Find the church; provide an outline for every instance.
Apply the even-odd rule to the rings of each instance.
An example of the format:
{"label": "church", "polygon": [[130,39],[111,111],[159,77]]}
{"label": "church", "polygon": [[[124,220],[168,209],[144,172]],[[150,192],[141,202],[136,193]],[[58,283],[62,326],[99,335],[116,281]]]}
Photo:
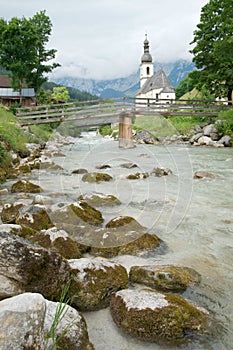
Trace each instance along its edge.
{"label": "church", "polygon": [[169,103],[176,98],[175,91],[163,70],[161,68],[158,72],[154,73],[154,66],[153,62],[152,57],[149,51],[149,42],[146,35],[144,42],[144,52],[141,58],[140,71],[140,91],[136,94],[136,98],[142,98],[151,99],[155,101],[153,102]]}

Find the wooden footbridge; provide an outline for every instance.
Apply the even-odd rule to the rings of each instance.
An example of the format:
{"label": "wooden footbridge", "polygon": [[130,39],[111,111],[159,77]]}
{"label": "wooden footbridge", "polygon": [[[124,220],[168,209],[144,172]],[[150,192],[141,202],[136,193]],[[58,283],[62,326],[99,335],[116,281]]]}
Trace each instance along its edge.
{"label": "wooden footbridge", "polygon": [[228,108],[228,104],[215,101],[191,100],[172,100],[138,99],[126,97],[122,99],[96,100],[49,105],[18,108],[16,114],[21,126],[25,126],[41,124],[68,122],[73,122],[76,127],[84,128],[89,127],[96,127],[109,124],[119,123],[119,147],[129,148],[133,145],[132,138],[132,117],[136,115],[162,115],[166,117],[179,116],[217,116],[220,110]]}

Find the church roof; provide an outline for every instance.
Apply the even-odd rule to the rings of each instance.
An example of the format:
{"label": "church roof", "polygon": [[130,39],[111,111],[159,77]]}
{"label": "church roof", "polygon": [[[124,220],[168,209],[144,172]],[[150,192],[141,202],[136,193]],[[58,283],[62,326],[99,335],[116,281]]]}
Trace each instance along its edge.
{"label": "church roof", "polygon": [[171,84],[166,75],[162,69],[161,69],[155,74],[147,79],[147,80],[144,84],[139,92],[140,93],[146,93],[152,90],[157,89],[162,89],[162,92],[166,92],[169,93],[174,92],[174,89]]}

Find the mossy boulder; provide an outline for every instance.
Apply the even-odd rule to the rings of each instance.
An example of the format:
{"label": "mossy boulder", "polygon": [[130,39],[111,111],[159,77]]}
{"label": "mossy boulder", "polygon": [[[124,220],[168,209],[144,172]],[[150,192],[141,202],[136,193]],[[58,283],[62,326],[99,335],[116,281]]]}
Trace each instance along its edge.
{"label": "mossy boulder", "polygon": [[20,165],[16,168],[18,174],[30,174],[31,172],[31,168],[30,164],[25,163]]}
{"label": "mossy boulder", "polygon": [[1,167],[0,170],[0,185],[6,181],[7,175],[7,171]]}
{"label": "mossy boulder", "polygon": [[202,309],[192,305],[179,295],[160,293],[150,289],[136,290],[131,290],[128,289],[119,291],[111,298],[110,309],[113,319],[119,328],[133,336],[146,341],[175,345],[191,337],[206,333],[208,326],[208,313]]}
{"label": "mossy boulder", "polygon": [[83,200],[89,204],[90,205],[95,207],[95,206],[99,207],[100,206],[111,206],[120,205],[121,203],[119,199],[113,195],[107,195],[100,193],[95,192],[95,193],[81,195],[79,198],[79,200]]}
{"label": "mossy boulder", "polygon": [[21,192],[28,193],[38,193],[42,192],[42,188],[40,186],[33,183],[29,181],[23,180],[19,180],[21,181],[18,181],[12,185],[11,190],[12,193],[17,193]]}
{"label": "mossy boulder", "polygon": [[53,171],[51,172],[56,171],[64,170],[61,166],[53,162],[47,161],[49,162],[43,162],[43,160],[40,164],[40,169],[42,170]]}
{"label": "mossy boulder", "polygon": [[68,283],[70,279],[70,269],[66,260],[61,257],[61,255],[34,244],[18,236],[8,232],[2,231],[0,233],[0,261],[1,271],[0,275],[1,279],[0,288],[0,299],[1,299],[25,292],[35,292],[40,293],[47,298],[59,301],[60,300],[61,292]]}
{"label": "mossy boulder", "polygon": [[97,172],[90,172],[85,174],[84,174],[82,178],[82,181],[87,182],[94,183],[107,182],[112,180],[112,178],[109,174]]}
{"label": "mossy boulder", "polygon": [[130,163],[124,163],[120,165],[122,168],[130,169],[138,167],[138,165],[134,163],[128,162]]}
{"label": "mossy boulder", "polygon": [[87,170],[83,168],[78,168],[80,169],[76,169],[72,171],[72,174],[85,174],[89,172]]}
{"label": "mossy boulder", "polygon": [[68,233],[66,231],[57,229],[56,227],[52,227],[52,228],[38,232],[37,232],[29,238],[28,236],[28,239],[32,242],[38,244],[43,247],[54,251],[58,253],[63,257],[67,259],[78,259],[82,257],[82,255],[77,244],[73,239],[69,237]]}
{"label": "mossy boulder", "polygon": [[1,214],[1,219],[3,224],[15,224],[17,219],[18,218],[20,214],[20,210],[23,206],[23,204],[22,203],[16,204],[12,204],[8,203],[4,205]]}
{"label": "mossy boulder", "polygon": [[110,258],[119,255],[142,255],[155,250],[159,247],[161,241],[157,236],[147,233],[132,230],[126,231],[118,229],[104,229],[93,232],[89,232],[83,239],[83,242],[90,246],[90,254],[96,256],[101,256],[106,258]]}
{"label": "mossy boulder", "polygon": [[62,224],[66,223],[72,225],[82,225],[85,223],[89,224],[93,226],[101,226],[104,220],[102,216],[102,213],[98,210],[89,205],[87,202],[81,200],[76,202],[75,202],[50,213],[50,217],[51,217],[55,225],[58,226],[55,224]]}
{"label": "mossy boulder", "polygon": [[112,219],[106,224],[106,228],[115,228],[122,227],[123,229],[130,230],[141,230],[145,228],[136,220],[132,217],[128,216],[119,216]]}
{"label": "mossy boulder", "polygon": [[201,278],[200,274],[193,269],[188,267],[182,267],[170,265],[150,265],[146,266],[131,266],[129,277],[131,282],[143,284],[157,290],[166,291],[182,292],[193,285],[200,282]]}
{"label": "mossy boulder", "polygon": [[142,173],[138,172],[137,173],[128,175],[126,178],[130,180],[134,180],[145,179],[149,177],[149,173],[147,172]]}
{"label": "mossy boulder", "polygon": [[201,178],[215,179],[220,178],[220,175],[213,173],[212,173],[205,171],[198,171],[194,173],[194,179],[203,179]]}
{"label": "mossy boulder", "polygon": [[151,175],[157,177],[168,176],[166,175],[172,174],[172,171],[168,168],[162,168],[156,167],[158,168],[154,168],[150,174]]}
{"label": "mossy boulder", "polygon": [[76,259],[68,260],[72,273],[71,283],[69,293],[72,300],[72,305],[79,310],[91,311],[101,309],[106,307],[109,305],[111,296],[116,292],[122,289],[127,288],[128,284],[128,275],[126,269],[121,265],[117,263],[98,258],[82,258],[80,259]]}
{"label": "mossy boulder", "polygon": [[53,227],[53,224],[45,208],[39,205],[34,205],[32,206],[24,207],[20,210],[20,214],[17,218],[16,220],[16,224],[21,225],[23,229],[23,234],[28,235],[26,234],[30,234],[30,232],[39,231]]}

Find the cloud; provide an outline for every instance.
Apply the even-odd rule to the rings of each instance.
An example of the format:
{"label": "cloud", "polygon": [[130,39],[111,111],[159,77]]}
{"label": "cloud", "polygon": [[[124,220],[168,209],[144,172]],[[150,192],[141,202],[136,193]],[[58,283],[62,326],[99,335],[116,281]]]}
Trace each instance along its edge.
{"label": "cloud", "polygon": [[155,61],[173,61],[180,58],[191,58],[188,52],[190,48],[189,44],[192,39],[193,32],[198,23],[201,9],[208,1],[204,0],[166,0],[127,0],[97,0],[69,0],[65,2],[60,0],[43,0],[39,2],[24,0],[11,0],[10,2],[6,2],[1,7],[1,16],[7,19],[14,17],[31,17],[37,12],[45,9],[53,24],[53,28],[49,47],[57,49],[56,61],[63,65],[55,70],[54,74],[60,76],[64,75],[79,76],[98,79],[120,77],[132,73],[138,69],[143,49],[143,43],[145,32],[147,32],[152,56]]}

